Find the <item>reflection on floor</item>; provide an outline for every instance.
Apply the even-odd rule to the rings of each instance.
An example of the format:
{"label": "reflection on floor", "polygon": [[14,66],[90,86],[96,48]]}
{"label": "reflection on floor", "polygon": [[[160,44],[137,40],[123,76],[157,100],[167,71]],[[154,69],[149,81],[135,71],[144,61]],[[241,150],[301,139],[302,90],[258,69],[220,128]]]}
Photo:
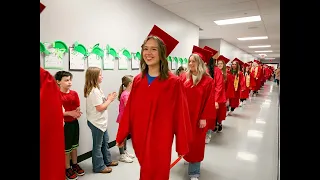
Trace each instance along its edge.
{"label": "reflection on floor", "polygon": [[[200,180],[277,180],[278,158],[278,99],[279,88],[272,82],[267,82],[264,87],[260,91],[258,97],[253,97],[248,101],[244,107],[236,109],[232,116],[228,116],[226,120],[223,122],[224,128],[222,133],[214,134],[210,143],[206,145],[205,158],[201,166],[201,175]],[[119,166],[113,168],[113,172],[109,174],[96,174],[92,173],[91,158],[79,163],[86,172],[86,175],[77,179],[82,180],[104,180],[108,179],[119,180],[139,180],[139,165],[136,160],[132,163],[120,163]],[[188,180],[187,171],[187,166],[181,160],[171,171],[170,180]],[[119,152],[117,147],[112,147],[111,152],[114,160],[119,158]],[[175,147],[173,147],[172,161],[177,158],[175,151]],[[130,139],[128,143],[128,150],[133,152]]]}

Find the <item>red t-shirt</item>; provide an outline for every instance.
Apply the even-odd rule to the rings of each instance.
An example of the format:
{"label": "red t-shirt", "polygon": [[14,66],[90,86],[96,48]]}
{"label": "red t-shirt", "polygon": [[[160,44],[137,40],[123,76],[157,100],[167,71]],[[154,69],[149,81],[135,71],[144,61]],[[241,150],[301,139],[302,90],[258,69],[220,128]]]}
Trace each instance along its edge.
{"label": "red t-shirt", "polygon": [[[76,109],[80,106],[80,102],[78,94],[76,91],[71,90],[67,93],[61,92],[61,97],[63,105],[64,108],[66,112],[68,111],[72,111]],[[71,116],[64,116],[64,121],[67,122],[71,122],[77,120]]]}

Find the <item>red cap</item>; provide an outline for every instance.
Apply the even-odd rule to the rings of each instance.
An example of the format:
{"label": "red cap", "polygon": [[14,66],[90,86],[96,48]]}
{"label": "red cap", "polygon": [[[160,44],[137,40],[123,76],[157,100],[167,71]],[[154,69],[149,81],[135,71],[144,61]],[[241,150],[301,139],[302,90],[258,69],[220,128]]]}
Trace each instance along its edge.
{"label": "red cap", "polygon": [[212,56],[213,56],[219,51],[215,51],[217,50],[211,48],[207,46],[206,45],[203,49],[207,50],[211,52],[212,52]]}
{"label": "red cap", "polygon": [[259,64],[260,64],[260,61],[256,60],[253,61],[255,62]]}
{"label": "red cap", "polygon": [[212,55],[212,52],[201,48],[197,46],[194,45],[193,48],[192,53],[195,54],[199,55],[202,60],[206,63],[208,64],[210,59]]}
{"label": "red cap", "polygon": [[252,61],[248,61],[250,62],[246,62],[249,63],[254,63]]}
{"label": "red cap", "polygon": [[226,65],[230,60],[222,55],[221,55],[217,58],[217,62],[219,60],[223,60],[225,63]]}
{"label": "red cap", "polygon": [[247,63],[245,63],[244,62],[243,67],[247,68],[245,67],[251,66]]}
{"label": "red cap", "polygon": [[239,65],[243,66],[242,65],[244,64],[240,59],[236,58],[231,62],[236,61],[240,64]]}
{"label": "red cap", "polygon": [[169,55],[177,45],[180,42],[174,38],[158,27],[159,26],[154,25],[148,36],[156,36],[160,39],[161,39],[164,44],[165,44],[166,48],[166,52],[167,52],[166,56],[168,57]]}
{"label": "red cap", "polygon": [[44,5],[40,2],[40,13],[44,10],[46,6]]}

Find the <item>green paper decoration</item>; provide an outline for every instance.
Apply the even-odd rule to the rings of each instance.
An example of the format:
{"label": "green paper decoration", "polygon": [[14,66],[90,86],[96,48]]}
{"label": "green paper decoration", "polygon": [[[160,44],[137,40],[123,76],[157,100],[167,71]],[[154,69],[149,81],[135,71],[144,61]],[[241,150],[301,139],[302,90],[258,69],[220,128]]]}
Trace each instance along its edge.
{"label": "green paper decoration", "polygon": [[125,48],[122,52],[122,53],[128,60],[132,58],[132,56],[130,52],[126,49]]}
{"label": "green paper decoration", "polygon": [[174,62],[178,63],[179,59],[178,61],[178,57],[174,57]]}
{"label": "green paper decoration", "polygon": [[99,43],[95,45],[92,50],[90,54],[94,54],[98,56],[102,59],[103,59],[104,55],[104,51],[99,47]]}
{"label": "green paper decoration", "polygon": [[182,63],[187,64],[188,63],[188,59],[186,58],[184,58],[184,62]]}
{"label": "green paper decoration", "polygon": [[118,56],[118,54],[115,49],[111,47],[108,45],[107,44],[106,48],[108,52],[109,55],[111,55],[115,58],[119,57]]}
{"label": "green paper decoration", "polygon": [[139,60],[141,60],[141,56],[140,52],[137,52],[135,55],[135,57]]}
{"label": "green paper decoration", "polygon": [[85,46],[81,44],[80,44],[77,42],[75,42],[74,45],[74,51],[75,51],[84,55],[85,56],[89,55],[88,54],[88,52]]}
{"label": "green paper decoration", "polygon": [[56,41],[52,43],[52,47],[55,48],[55,53],[59,59],[62,59],[64,54],[64,53],[68,52],[68,46],[63,42],[59,40],[57,41]]}
{"label": "green paper decoration", "polygon": [[180,65],[181,64],[183,64],[183,58],[179,58]]}
{"label": "green paper decoration", "polygon": [[45,55],[49,55],[50,53],[47,49],[44,44],[40,42],[40,53],[44,53]]}
{"label": "green paper decoration", "polygon": [[167,60],[170,62],[172,62],[172,57],[170,56],[168,56]]}

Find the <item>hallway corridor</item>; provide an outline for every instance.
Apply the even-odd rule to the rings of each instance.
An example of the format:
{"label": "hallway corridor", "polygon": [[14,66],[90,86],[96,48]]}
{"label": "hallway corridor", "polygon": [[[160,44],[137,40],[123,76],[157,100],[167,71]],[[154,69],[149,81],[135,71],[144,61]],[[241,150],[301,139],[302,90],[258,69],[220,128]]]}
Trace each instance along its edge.
{"label": "hallway corridor", "polygon": [[[232,116],[227,116],[226,120],[223,122],[224,128],[222,132],[213,134],[211,141],[206,147],[205,158],[201,165],[201,173],[200,180],[277,180],[278,164],[278,129],[279,89],[274,82],[268,81],[256,97],[252,97],[244,106],[236,109]],[[91,158],[79,163],[86,172],[86,175],[77,179],[82,180],[139,180],[139,166],[136,159],[131,164],[121,163],[120,161],[118,166],[113,168],[112,174],[93,174],[92,171]],[[187,171],[188,166],[181,160],[171,171],[170,180],[188,180]],[[113,147],[110,149],[114,159],[119,159],[119,152],[117,147]],[[177,155],[173,144],[172,162],[176,159]],[[128,151],[133,152],[130,139],[128,142]],[[159,154],[154,155],[159,157]]]}

